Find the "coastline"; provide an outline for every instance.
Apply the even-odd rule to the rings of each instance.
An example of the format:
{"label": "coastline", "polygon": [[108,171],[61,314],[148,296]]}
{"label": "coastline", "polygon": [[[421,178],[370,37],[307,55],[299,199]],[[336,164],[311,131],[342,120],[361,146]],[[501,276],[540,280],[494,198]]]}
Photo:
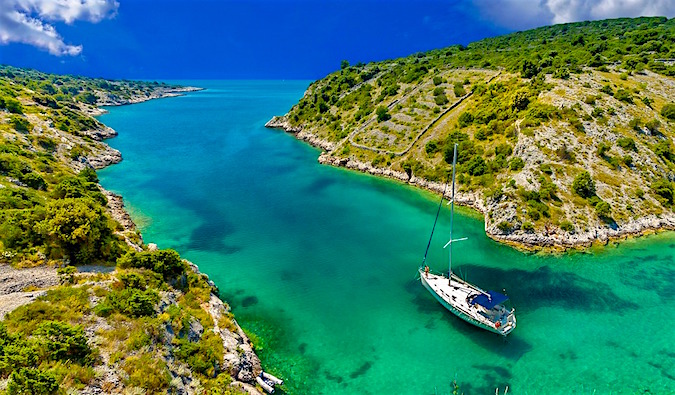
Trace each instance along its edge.
{"label": "coastline", "polygon": [[[455,202],[459,205],[472,209],[481,214],[485,224],[484,231],[489,238],[525,252],[562,252],[570,250],[585,250],[595,245],[607,245],[608,243],[675,229],[675,215],[665,215],[661,216],[651,215],[614,227],[595,227],[585,231],[570,233],[554,228],[547,232],[529,232],[521,231],[509,233],[501,233],[496,225],[489,222],[486,217],[487,209],[484,198],[480,192],[456,191]],[[285,116],[275,116],[264,125],[272,129],[279,129],[294,136],[298,139],[323,150],[317,159],[321,164],[344,168],[381,177],[387,178],[429,191],[438,195],[443,193],[445,184],[424,179],[408,173],[385,168],[378,168],[369,163],[347,158],[343,158],[331,155],[336,147],[335,143],[322,140],[299,127],[290,125]],[[497,201],[492,203],[498,206],[504,202]],[[450,193],[446,191],[446,198],[450,198]]]}
{"label": "coastline", "polygon": [[[263,394],[255,387],[256,379],[263,371],[260,360],[253,348],[253,344],[237,321],[232,315],[229,305],[212,291],[208,305],[203,307],[213,320],[215,325],[214,332],[220,336],[225,350],[224,361],[229,370],[233,372],[231,386],[237,387],[252,395]],[[102,187],[99,182],[98,187],[108,200],[106,207],[111,217],[121,224],[122,228],[118,233],[135,250],[142,251],[144,246],[149,250],[158,248],[154,243],[145,244],[142,237],[129,213],[125,209],[123,197]],[[121,153],[102,142],[105,147],[103,151],[86,157],[85,161],[76,162],[75,167],[90,166],[98,170],[122,161]],[[162,94],[133,98],[127,102],[116,104],[103,104],[109,106],[134,104],[156,99],[179,96],[185,93],[202,90],[205,88],[189,87],[169,89]],[[205,274],[200,272],[198,265],[190,261],[183,259],[195,274],[204,276],[213,289],[217,289],[216,284]],[[220,327],[219,322],[231,321],[234,325],[236,330],[232,331],[226,327]],[[106,139],[117,135],[116,131],[104,125],[105,129],[112,131]],[[135,235],[133,240],[129,237],[129,233]],[[107,111],[101,109],[100,115]]]}

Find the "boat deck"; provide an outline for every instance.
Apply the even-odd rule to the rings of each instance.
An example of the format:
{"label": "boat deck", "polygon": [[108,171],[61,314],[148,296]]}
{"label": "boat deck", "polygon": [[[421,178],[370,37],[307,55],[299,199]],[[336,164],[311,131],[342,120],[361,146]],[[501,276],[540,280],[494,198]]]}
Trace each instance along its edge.
{"label": "boat deck", "polygon": [[477,304],[469,304],[470,298],[479,294],[485,294],[485,291],[465,281],[453,274],[450,283],[446,276],[429,273],[427,275],[420,269],[420,274],[423,284],[433,293],[446,308],[466,321],[490,331],[501,334],[505,336],[515,328],[515,317],[512,311],[510,312],[501,305],[497,305],[492,309],[488,310]]}

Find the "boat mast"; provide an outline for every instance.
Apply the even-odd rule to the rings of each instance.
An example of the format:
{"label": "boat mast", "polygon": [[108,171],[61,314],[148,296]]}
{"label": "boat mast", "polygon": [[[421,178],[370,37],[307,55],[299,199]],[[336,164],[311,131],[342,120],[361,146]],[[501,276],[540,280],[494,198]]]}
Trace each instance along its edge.
{"label": "boat mast", "polygon": [[455,186],[455,172],[457,157],[457,149],[458,145],[456,142],[454,145],[453,161],[452,174],[452,196],[450,201],[451,205],[450,238],[450,242],[448,247],[449,255],[449,271],[448,273],[449,285],[451,285],[452,267],[452,237],[454,214]]}

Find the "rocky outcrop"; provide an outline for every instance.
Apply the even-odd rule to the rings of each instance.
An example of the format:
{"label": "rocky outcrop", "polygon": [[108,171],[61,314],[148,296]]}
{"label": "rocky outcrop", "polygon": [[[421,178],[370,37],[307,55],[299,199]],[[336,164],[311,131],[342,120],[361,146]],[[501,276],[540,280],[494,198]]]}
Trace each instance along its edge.
{"label": "rocky outcrop", "polygon": [[40,266],[31,268],[16,269],[4,264],[0,264],[0,320],[4,315],[22,305],[28,304],[45,293],[42,289],[50,287],[58,284],[58,278],[55,267]]}
{"label": "rocky outcrop", "polygon": [[119,163],[123,160],[120,151],[119,151],[108,146],[104,144],[104,148],[101,150],[85,157],[81,157],[80,161],[93,168],[98,170],[113,164]]}
{"label": "rocky outcrop", "polygon": [[288,133],[294,134],[299,140],[305,141],[311,145],[322,149],[329,152],[333,151],[336,147],[335,143],[326,141],[319,138],[312,133],[304,130],[300,127],[291,125],[287,118],[284,116],[275,116],[265,124],[265,127],[270,128],[281,129]]}
{"label": "rocky outcrop", "polygon": [[159,86],[149,91],[141,91],[135,92],[131,95],[127,96],[122,96],[114,94],[108,91],[97,91],[97,106],[115,106],[139,103],[155,99],[162,98],[179,96],[189,92],[203,90],[203,88],[193,87],[163,87]]}
{"label": "rocky outcrop", "polygon": [[117,136],[117,132],[113,129],[109,127],[105,126],[98,129],[91,130],[80,132],[83,134],[93,139],[93,140],[100,141]]}

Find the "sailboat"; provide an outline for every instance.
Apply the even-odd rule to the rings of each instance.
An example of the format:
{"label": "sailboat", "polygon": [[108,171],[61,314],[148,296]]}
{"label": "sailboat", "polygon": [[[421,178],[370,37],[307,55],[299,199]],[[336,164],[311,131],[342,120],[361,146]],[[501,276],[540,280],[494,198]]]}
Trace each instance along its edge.
{"label": "sailboat", "polygon": [[452,232],[454,213],[455,185],[455,172],[457,156],[457,143],[454,148],[452,175],[452,198],[449,203],[451,204],[450,239],[443,248],[448,248],[449,264],[448,275],[431,273],[426,263],[426,258],[443,200],[443,192],[427,249],[422,265],[419,269],[419,273],[422,285],[431,293],[438,302],[455,315],[467,322],[491,332],[506,336],[516,328],[515,308],[509,310],[503,305],[509,298],[502,293],[490,290],[486,292],[456,275],[452,272],[452,243],[465,240],[468,238],[452,239]]}

